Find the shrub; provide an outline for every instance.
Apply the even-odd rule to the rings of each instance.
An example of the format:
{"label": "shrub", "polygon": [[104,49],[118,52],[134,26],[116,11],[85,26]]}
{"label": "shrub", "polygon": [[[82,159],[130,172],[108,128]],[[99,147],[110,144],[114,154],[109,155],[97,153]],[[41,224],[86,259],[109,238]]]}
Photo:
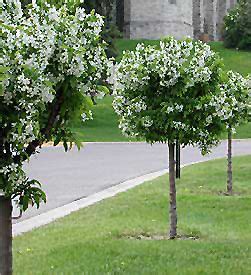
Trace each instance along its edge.
{"label": "shrub", "polygon": [[225,47],[251,50],[251,0],[240,0],[234,9],[230,11],[230,13],[225,17],[224,24],[224,32],[223,34],[224,40]]}

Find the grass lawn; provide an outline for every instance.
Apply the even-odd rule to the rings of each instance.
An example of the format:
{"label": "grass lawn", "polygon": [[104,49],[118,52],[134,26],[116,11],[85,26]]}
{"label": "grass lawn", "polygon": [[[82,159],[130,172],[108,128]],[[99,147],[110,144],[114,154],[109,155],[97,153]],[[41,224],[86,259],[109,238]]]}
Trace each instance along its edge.
{"label": "grass lawn", "polygon": [[118,118],[113,109],[112,104],[112,97],[108,96],[101,100],[98,100],[98,104],[93,107],[93,120],[85,122],[84,124],[78,124],[74,125],[73,130],[77,135],[80,140],[85,141],[97,141],[101,142],[116,141],[128,141],[128,139],[122,135],[120,130],[118,127]]}
{"label": "grass lawn", "polygon": [[218,42],[211,42],[210,45],[212,49],[216,52],[218,52],[223,59],[225,65],[225,69],[227,70],[231,70],[236,71],[240,73],[245,76],[246,76],[251,73],[251,51],[238,51],[234,49],[228,49],[224,48],[222,43]]}
{"label": "grass lawn", "polygon": [[[74,125],[73,129],[74,131],[82,141],[96,141],[105,142],[127,141],[129,140],[123,136],[118,128],[118,118],[114,112],[111,104],[112,102],[112,98],[107,97],[103,100],[98,102],[98,105],[93,107],[94,116],[94,120],[81,125],[79,124]],[[251,52],[240,51],[227,49],[224,48],[221,42],[212,42],[211,45],[214,50],[220,53],[221,56],[224,60],[227,69],[231,69],[239,72],[245,75],[251,72]],[[142,42],[143,43],[154,45],[158,43],[158,41],[144,40],[130,40],[120,39],[116,41],[119,52],[118,60],[120,59],[124,50],[134,50],[137,44]],[[251,123],[243,126],[237,129],[237,133],[233,138],[251,138]],[[226,135],[222,136],[225,140]]]}
{"label": "grass lawn", "polygon": [[147,274],[251,274],[250,260],[251,256],[251,231],[250,224],[251,202],[251,156],[234,158],[234,186],[241,195],[232,197],[220,196],[218,192],[225,189],[226,173],[226,160],[213,161],[184,168],[182,175],[182,179],[177,182],[179,227],[179,233],[197,235],[200,239],[196,241],[192,240],[161,241],[128,239],[127,236],[166,234],[168,229],[168,179],[167,175],[122,194],[75,213],[49,225],[25,234],[14,239],[14,274],[128,274],[132,275]]}

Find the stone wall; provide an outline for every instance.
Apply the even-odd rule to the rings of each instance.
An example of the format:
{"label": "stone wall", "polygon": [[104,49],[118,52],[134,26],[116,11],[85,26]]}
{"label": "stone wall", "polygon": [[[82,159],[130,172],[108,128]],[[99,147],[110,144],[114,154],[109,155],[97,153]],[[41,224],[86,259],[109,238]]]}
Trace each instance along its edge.
{"label": "stone wall", "polygon": [[115,0],[115,13],[114,18],[116,22],[117,28],[118,26],[119,31],[123,32],[124,30],[124,0]]}
{"label": "stone wall", "polygon": [[182,38],[186,36],[193,36],[192,7],[192,0],[153,0],[125,0],[125,31],[126,37],[132,39],[137,38],[154,39],[158,39],[165,36],[172,35],[178,38]]}
{"label": "stone wall", "polygon": [[124,25],[123,30],[126,38],[137,39],[137,38],[152,39],[158,39],[166,36],[171,35],[179,39],[188,36],[198,39],[204,33],[208,34],[210,40],[220,40],[222,31],[223,19],[229,9],[233,7],[236,4],[237,0],[119,0],[123,2],[123,8],[124,16],[119,20],[123,19]]}
{"label": "stone wall", "polygon": [[227,13],[227,4],[226,0],[220,0],[222,1],[218,1],[217,10],[217,14],[216,35],[216,40],[220,40],[222,39],[223,23],[224,18]]}
{"label": "stone wall", "polygon": [[202,26],[201,18],[204,18],[204,11],[202,7],[203,1],[204,0],[193,0],[193,37],[197,39],[201,36],[202,28],[201,24]]}
{"label": "stone wall", "polygon": [[200,19],[202,20],[204,19],[204,33],[208,34],[211,41],[216,39],[216,4],[217,0],[204,0],[203,4],[204,6],[204,16],[205,17]]}
{"label": "stone wall", "polygon": [[198,39],[202,34],[208,34],[210,40],[221,40],[222,36],[222,30],[224,17],[229,9],[233,8],[237,1],[238,0],[193,0],[193,16],[194,34],[194,38]]}

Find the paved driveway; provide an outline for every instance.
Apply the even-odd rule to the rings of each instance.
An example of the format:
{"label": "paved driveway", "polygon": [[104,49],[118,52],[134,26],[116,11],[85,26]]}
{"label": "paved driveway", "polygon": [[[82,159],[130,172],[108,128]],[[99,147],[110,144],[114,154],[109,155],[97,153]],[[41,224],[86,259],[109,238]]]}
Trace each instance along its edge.
{"label": "paved driveway", "polygon": [[[85,145],[81,151],[73,150],[67,153],[65,153],[62,147],[47,147],[42,149],[40,154],[33,156],[29,164],[24,166],[30,176],[37,179],[42,183],[42,187],[47,194],[48,203],[41,206],[40,210],[31,209],[26,212],[20,221],[74,201],[83,198],[129,179],[168,168],[168,153],[167,146],[162,144],[157,144],[152,146],[144,143],[90,143]],[[198,161],[218,158],[226,156],[227,145],[225,141],[212,151],[213,153],[205,157],[201,156],[198,149],[190,147],[182,149],[182,164],[186,164]],[[234,141],[234,155],[240,155],[251,154],[251,140],[247,141]]]}

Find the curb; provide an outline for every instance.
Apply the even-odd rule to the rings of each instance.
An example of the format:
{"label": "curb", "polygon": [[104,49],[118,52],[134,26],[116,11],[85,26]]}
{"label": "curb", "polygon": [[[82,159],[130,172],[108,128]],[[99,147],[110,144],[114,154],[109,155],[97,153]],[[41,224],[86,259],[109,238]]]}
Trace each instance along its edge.
{"label": "curb", "polygon": [[[147,144],[146,142],[142,141],[126,141],[112,142],[106,141],[108,142],[81,142],[82,145],[95,144]],[[42,145],[42,149],[44,147],[63,147],[63,143],[61,141],[58,145],[54,146],[53,143],[54,142],[49,142]],[[233,142],[251,142],[251,138],[247,138],[245,139],[233,139]],[[228,140],[226,139],[222,139],[221,142],[225,142]],[[68,144],[70,144],[69,142]],[[74,148],[74,145],[73,146]]]}
{"label": "curb", "polygon": [[[103,200],[113,197],[118,194],[126,191],[131,189],[144,183],[155,179],[168,173],[168,169],[164,169],[159,171],[151,173],[131,179],[114,186],[108,188],[102,191],[89,196],[84,198],[54,209],[23,221],[19,223],[13,224],[13,237],[15,237],[32,230],[48,224],[56,220],[64,217],[68,215],[81,209],[85,208]],[[203,160],[194,162],[182,165],[181,168],[208,161],[209,160]]]}
{"label": "curb", "polygon": [[167,173],[169,171],[166,169],[161,171],[160,171],[141,176],[121,183],[117,185],[108,188],[102,191],[89,196],[85,198],[81,199],[60,207],[54,209],[23,221],[19,223],[13,224],[13,237],[17,236],[34,229],[48,224],[58,219],[66,216],[81,209],[92,205],[105,199],[113,197],[118,194],[124,192],[145,182],[152,180],[161,176]]}

